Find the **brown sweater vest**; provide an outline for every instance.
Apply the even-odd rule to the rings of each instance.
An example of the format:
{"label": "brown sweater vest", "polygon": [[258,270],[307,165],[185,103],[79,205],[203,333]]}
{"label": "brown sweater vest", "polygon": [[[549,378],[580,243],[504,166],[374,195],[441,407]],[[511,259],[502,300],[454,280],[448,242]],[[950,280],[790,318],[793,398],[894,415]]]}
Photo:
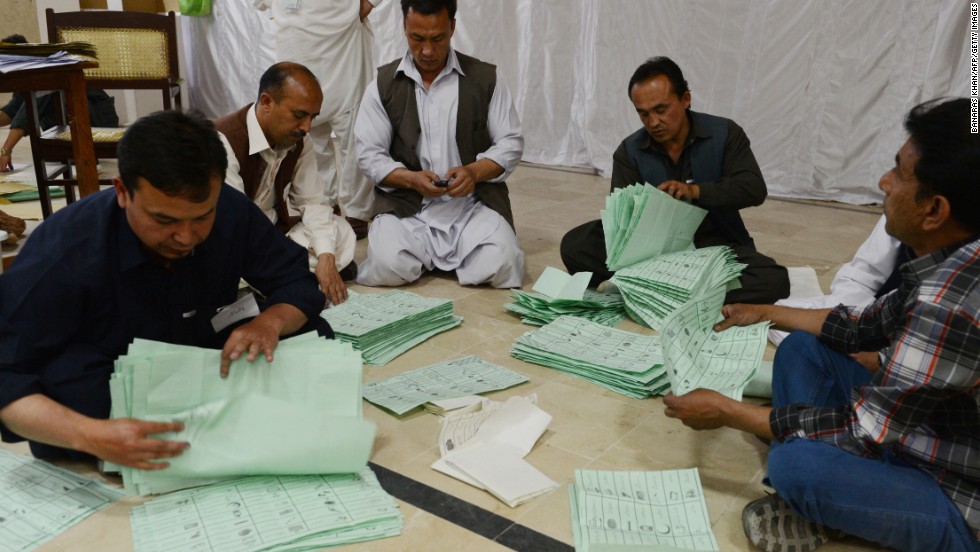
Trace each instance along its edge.
{"label": "brown sweater vest", "polygon": [[[226,137],[234,152],[239,164],[239,173],[242,178],[246,195],[254,200],[263,174],[268,166],[258,153],[249,156],[249,144],[246,114],[253,104],[249,104],[238,111],[220,118],[214,121],[215,127]],[[296,164],[303,147],[303,142],[299,142],[287,155],[280,165],[274,181],[275,209],[277,216],[276,227],[284,233],[301,220],[299,216],[289,217],[285,193],[286,187],[291,183]]]}
{"label": "brown sweater vest", "polygon": [[[496,66],[456,52],[458,59],[464,74],[459,76],[458,106],[456,130],[456,141],[462,163],[467,164],[476,161],[476,156],[490,148],[492,142],[487,125],[489,108],[496,82]],[[379,68],[377,82],[381,101],[387,113],[393,129],[393,139],[389,151],[393,159],[402,163],[409,169],[415,171],[422,170],[416,150],[421,132],[415,95],[415,81],[396,70],[401,60],[396,60]],[[514,228],[514,222],[506,182],[484,182],[476,183],[475,193],[487,206],[500,214]],[[377,193],[388,198],[397,217],[402,218],[416,214],[421,209],[422,195],[413,190],[398,189],[388,192],[376,188]]]}

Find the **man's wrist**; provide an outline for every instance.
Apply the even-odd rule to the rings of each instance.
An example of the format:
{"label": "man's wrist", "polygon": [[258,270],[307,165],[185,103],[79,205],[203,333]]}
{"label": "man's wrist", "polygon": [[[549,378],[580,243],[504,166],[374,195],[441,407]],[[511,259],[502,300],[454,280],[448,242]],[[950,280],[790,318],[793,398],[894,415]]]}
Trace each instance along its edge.
{"label": "man's wrist", "polygon": [[9,157],[12,153],[12,148],[8,149],[4,147],[0,147],[0,157]]}

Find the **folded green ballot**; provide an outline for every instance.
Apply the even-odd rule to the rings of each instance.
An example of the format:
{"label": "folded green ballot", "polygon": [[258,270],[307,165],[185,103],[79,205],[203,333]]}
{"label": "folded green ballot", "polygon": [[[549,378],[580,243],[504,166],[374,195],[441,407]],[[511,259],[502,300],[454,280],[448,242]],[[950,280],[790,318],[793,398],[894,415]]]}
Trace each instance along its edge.
{"label": "folded green ballot", "polygon": [[606,200],[606,208],[599,213],[605,237],[607,256],[606,263],[609,269],[614,271],[661,254],[692,249],[694,233],[708,211],[677,199],[645,182],[614,190]]}
{"label": "folded green ballot", "polygon": [[348,344],[309,334],[280,342],[271,363],[261,357],[250,363],[243,357],[232,363],[228,379],[219,377],[220,351],[137,340],[117,362],[110,384],[113,418],[131,417],[139,419],[184,421],[185,429],[177,434],[161,434],[159,438],[191,442],[191,447],[180,456],[169,460],[171,466],[165,470],[147,471],[119,467],[127,493],[143,495],[161,493],[245,475],[342,473],[357,472],[366,464],[373,443],[374,425],[361,418],[361,388],[362,366],[359,354]]}

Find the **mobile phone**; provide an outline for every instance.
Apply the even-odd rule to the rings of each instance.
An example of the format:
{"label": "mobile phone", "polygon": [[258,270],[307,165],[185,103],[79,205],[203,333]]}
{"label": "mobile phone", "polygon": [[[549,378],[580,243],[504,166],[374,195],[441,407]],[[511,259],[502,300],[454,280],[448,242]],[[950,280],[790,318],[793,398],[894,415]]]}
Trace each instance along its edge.
{"label": "mobile phone", "polygon": [[438,181],[433,181],[432,184],[437,187],[447,187],[449,184],[449,180],[436,180]]}

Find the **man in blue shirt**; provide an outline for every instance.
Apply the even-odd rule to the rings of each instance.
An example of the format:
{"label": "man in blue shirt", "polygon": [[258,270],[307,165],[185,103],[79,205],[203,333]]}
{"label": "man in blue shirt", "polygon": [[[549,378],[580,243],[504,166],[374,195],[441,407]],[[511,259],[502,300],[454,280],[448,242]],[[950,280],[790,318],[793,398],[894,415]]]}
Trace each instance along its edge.
{"label": "man in blue shirt", "polygon": [[[128,129],[118,147],[120,177],[114,178],[114,189],[101,191],[54,214],[33,233],[10,270],[0,277],[0,432],[5,441],[30,440],[33,455],[44,458],[97,458],[142,469],[163,469],[169,464],[160,460],[181,454],[188,444],[150,438],[155,433],[180,430],[180,424],[151,422],[131,419],[107,420],[110,404],[108,381],[114,361],[135,337],[223,350],[220,371],[226,376],[230,362],[245,354],[250,361],[263,353],[270,361],[280,336],[315,329],[328,338],[333,334],[319,315],[325,300],[307,266],[307,252],[283,236],[248,198],[222,183],[228,160],[212,123],[198,116],[168,110],[141,118]],[[211,324],[219,308],[235,302],[241,277],[265,296],[262,312],[252,320],[225,328]]]}

